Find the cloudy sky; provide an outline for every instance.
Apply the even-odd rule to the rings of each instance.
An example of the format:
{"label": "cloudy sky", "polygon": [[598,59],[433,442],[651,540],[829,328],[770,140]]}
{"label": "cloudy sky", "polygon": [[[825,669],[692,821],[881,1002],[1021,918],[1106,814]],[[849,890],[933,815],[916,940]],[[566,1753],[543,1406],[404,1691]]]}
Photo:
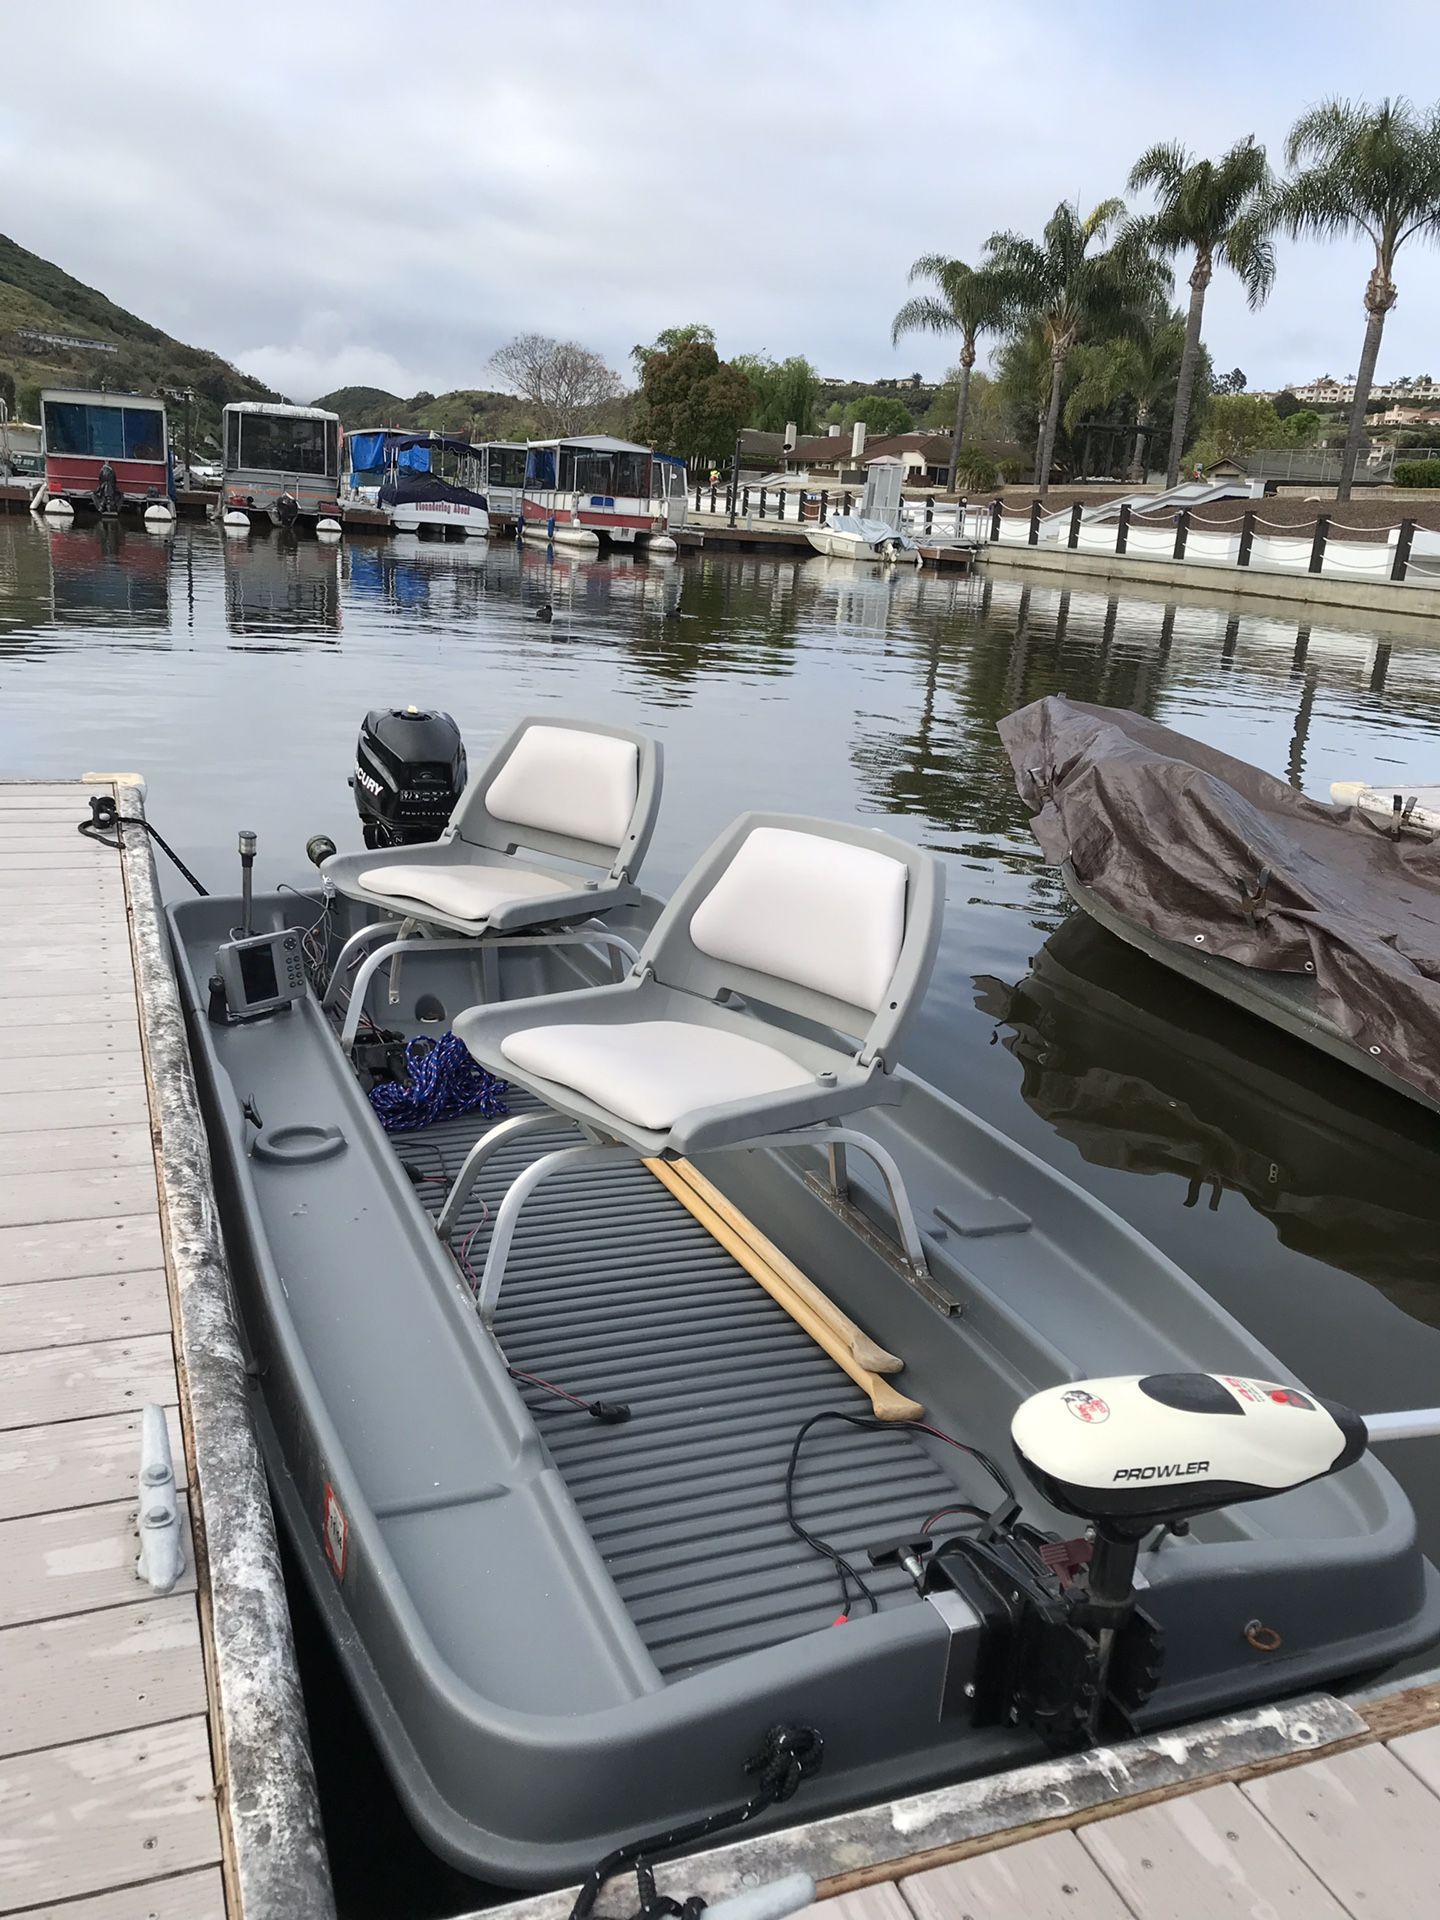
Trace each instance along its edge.
{"label": "cloudy sky", "polygon": [[[997,226],[1037,230],[1061,197],[1093,201],[1121,190],[1133,158],[1156,138],[1214,153],[1252,130],[1277,156],[1294,115],[1325,95],[1440,94],[1433,0],[1372,0],[1363,10],[1316,0],[1211,0],[1203,9],[1129,0],[903,0],[711,0],[485,3],[251,0],[243,7],[72,0],[62,7],[7,7],[0,153],[9,187],[3,225],[13,237],[182,339],[215,349],[298,400],[359,381],[401,392],[489,384],[485,363],[497,344],[525,329],[581,340],[628,373],[628,350],[668,324],[708,321],[723,352],[805,353],[826,374],[856,378],[943,370],[954,350],[927,338],[889,346],[889,325],[916,254],[937,250],[973,260]],[[1242,366],[1253,387],[1355,368],[1367,261],[1355,246],[1283,245],[1276,293],[1257,317],[1221,278],[1207,308],[1207,338],[1219,367]],[[1440,253],[1411,245],[1382,352],[1380,376],[1440,371]]]}

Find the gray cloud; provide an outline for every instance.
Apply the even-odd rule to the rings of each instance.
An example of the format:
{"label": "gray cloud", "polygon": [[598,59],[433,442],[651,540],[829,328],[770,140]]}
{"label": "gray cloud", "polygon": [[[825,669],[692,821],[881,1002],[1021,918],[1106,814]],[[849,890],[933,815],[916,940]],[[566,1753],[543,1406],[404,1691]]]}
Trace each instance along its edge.
{"label": "gray cloud", "polygon": [[[932,248],[974,258],[994,227],[1038,228],[1058,198],[1119,192],[1133,157],[1155,137],[1213,151],[1252,129],[1276,150],[1301,107],[1337,89],[1375,97],[1395,87],[1394,47],[1428,45],[1429,13],[1417,4],[1371,5],[1363,33],[1341,5],[1251,7],[1217,0],[1203,14],[1123,0],[1102,9],[1017,0],[1001,11],[909,0],[903,8],[840,0],[818,7],[749,0],[703,9],[610,0],[602,7],[544,0],[527,8],[252,3],[242,10],[74,0],[64,8],[7,12],[7,117],[0,131],[12,236],[168,330],[219,351],[298,398],[358,380],[407,391],[486,383],[489,353],[514,332],[533,329],[582,339],[627,372],[629,348],[669,323],[708,320],[726,351],[804,352],[834,375],[939,372],[951,356],[943,342],[888,342],[911,259]],[[1217,363],[1244,367],[1253,384],[1353,369],[1360,345],[1365,257],[1356,247],[1283,247],[1277,293],[1258,317],[1219,279],[1206,330]],[[1415,247],[1405,260],[1380,372],[1430,371],[1440,256]]]}

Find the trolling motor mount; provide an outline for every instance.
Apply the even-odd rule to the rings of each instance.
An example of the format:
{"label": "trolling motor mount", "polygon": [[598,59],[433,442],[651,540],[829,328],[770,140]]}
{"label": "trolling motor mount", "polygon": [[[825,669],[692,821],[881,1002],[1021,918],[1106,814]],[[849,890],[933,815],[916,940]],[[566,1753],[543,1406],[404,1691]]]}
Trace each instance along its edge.
{"label": "trolling motor mount", "polygon": [[953,1587],[978,1611],[984,1627],[969,1706],[976,1723],[1027,1724],[1055,1749],[1083,1745],[1113,1729],[1127,1731],[1159,1680],[1163,1656],[1160,1629],[1141,1605],[1135,1572],[1141,1542],[1159,1527],[1180,1533],[1200,1514],[1282,1493],[1342,1470],[1360,1457],[1367,1444],[1367,1424],[1354,1411],[1291,1386],[1226,1374],[1170,1373],[1066,1383],[1029,1397],[1012,1418],[1012,1439],[1021,1467],[1052,1506],[1087,1523],[1084,1539],[1062,1543],[1020,1523],[1018,1506],[1002,1509],[983,1529],[940,1542],[925,1568],[926,1588]]}

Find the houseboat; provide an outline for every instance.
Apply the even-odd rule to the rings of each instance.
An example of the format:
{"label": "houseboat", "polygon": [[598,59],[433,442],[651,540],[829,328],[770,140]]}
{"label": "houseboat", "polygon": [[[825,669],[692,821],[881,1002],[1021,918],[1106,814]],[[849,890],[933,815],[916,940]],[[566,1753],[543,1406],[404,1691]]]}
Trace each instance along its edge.
{"label": "houseboat", "polygon": [[614,546],[669,540],[675,468],[679,469],[678,498],[684,511],[684,463],[657,456],[647,447],[601,435],[530,442],[527,453],[523,501],[524,533],[565,545],[594,550],[603,541]]}
{"label": "houseboat", "polygon": [[522,498],[525,484],[527,449],[525,443],[485,442],[477,450],[482,461],[483,489],[487,498],[493,528],[502,524],[519,524],[522,513]]}
{"label": "houseboat", "polygon": [[40,394],[45,477],[32,499],[32,506],[55,519],[69,518],[79,511],[92,511],[107,517],[131,510],[154,522],[174,520],[173,491],[165,404],[161,399],[129,394],[57,389]]}
{"label": "houseboat", "polygon": [[288,528],[305,522],[321,531],[340,531],[339,475],[342,432],[338,414],[322,409],[267,402],[229,403],[223,410],[223,468],[220,492],[220,513],[225,526],[241,529],[263,518],[276,527]]}
{"label": "houseboat", "polygon": [[384,511],[395,532],[449,534],[485,538],[491,529],[482,479],[482,452],[468,442],[438,434],[389,429],[367,429],[345,435],[346,461],[342,494]]}

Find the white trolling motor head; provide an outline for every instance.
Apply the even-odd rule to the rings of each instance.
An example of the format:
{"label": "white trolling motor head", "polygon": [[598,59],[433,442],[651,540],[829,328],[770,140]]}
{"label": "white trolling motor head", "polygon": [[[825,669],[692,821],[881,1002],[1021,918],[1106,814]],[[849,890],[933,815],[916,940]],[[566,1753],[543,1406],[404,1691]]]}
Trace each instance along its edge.
{"label": "white trolling motor head", "polygon": [[1138,1537],[1157,1525],[1176,1524],[1203,1512],[1279,1494],[1343,1469],[1359,1458],[1367,1446],[1367,1425],[1358,1413],[1292,1386],[1230,1374],[1161,1373],[1075,1382],[1046,1389],[1023,1402],[1012,1419],[1012,1439],[1022,1467],[1051,1504],[1118,1535]]}

